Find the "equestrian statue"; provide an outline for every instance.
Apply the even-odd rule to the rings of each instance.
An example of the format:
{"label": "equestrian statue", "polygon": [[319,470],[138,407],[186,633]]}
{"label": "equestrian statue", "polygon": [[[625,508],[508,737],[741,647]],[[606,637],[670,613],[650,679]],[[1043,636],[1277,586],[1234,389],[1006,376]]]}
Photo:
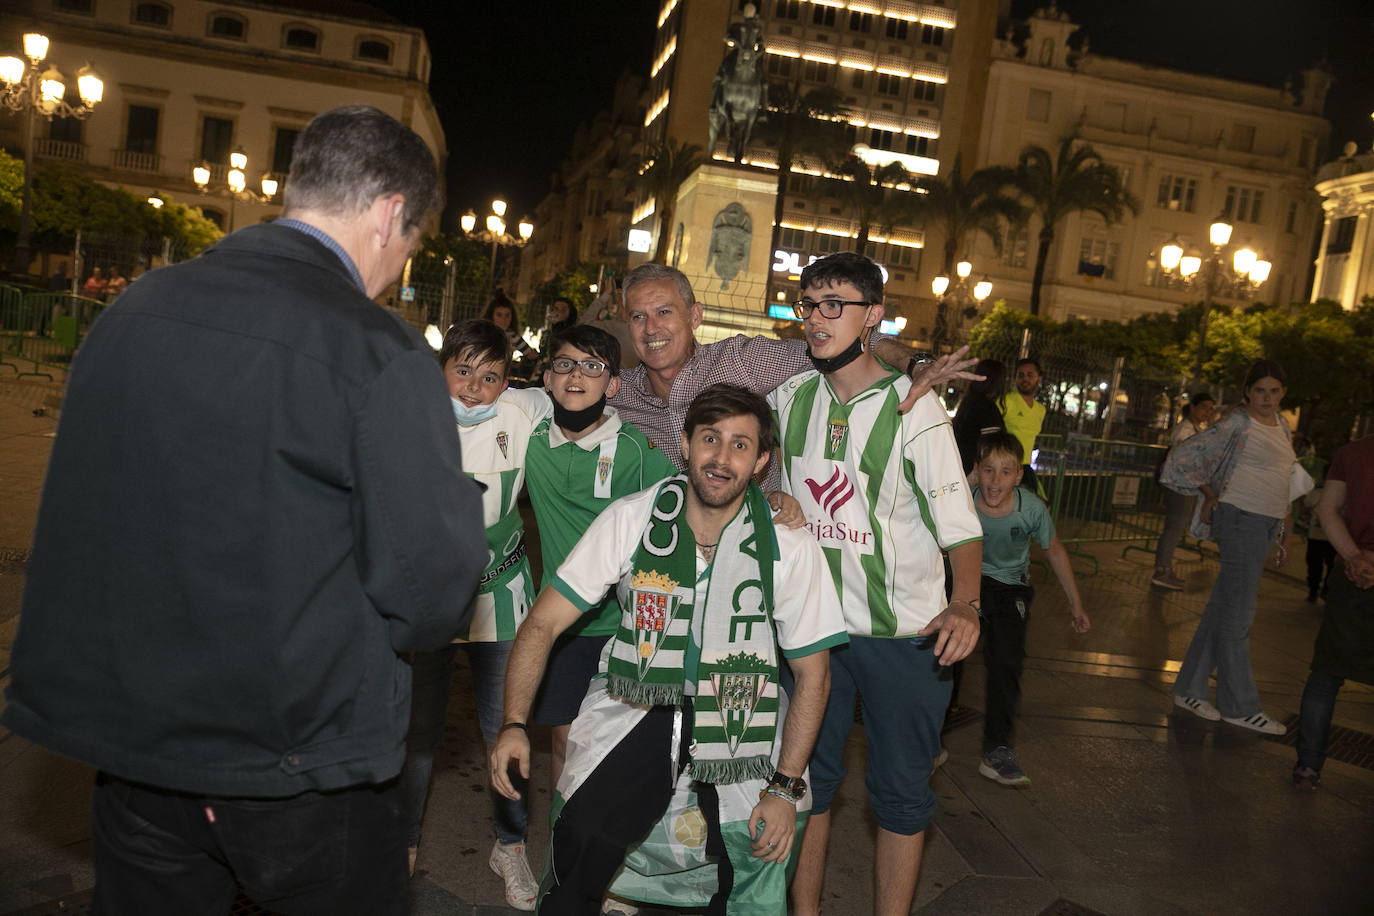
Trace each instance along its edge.
{"label": "equestrian statue", "polygon": [[730,25],[725,38],[727,50],[713,82],[712,101],[709,113],[709,135],[708,154],[713,154],[717,139],[723,131],[727,139],[729,156],[737,163],[741,162],[760,110],[767,105],[767,86],[764,74],[764,46],[762,29],[758,22],[754,4],[746,4],[743,11],[744,20]]}

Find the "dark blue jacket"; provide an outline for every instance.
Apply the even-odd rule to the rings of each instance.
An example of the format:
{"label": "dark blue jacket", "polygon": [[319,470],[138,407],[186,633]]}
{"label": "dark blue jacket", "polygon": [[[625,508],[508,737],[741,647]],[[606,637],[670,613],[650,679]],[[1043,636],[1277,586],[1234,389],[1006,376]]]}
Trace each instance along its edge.
{"label": "dark blue jacket", "polygon": [[83,343],[70,375],[35,532],[3,724],[26,738],[126,779],[186,792],[269,798],[385,781],[402,767],[410,697],[410,671],[398,653],[437,649],[458,630],[487,557],[478,489],[461,471],[459,443],[442,373],[422,338],[359,291],[340,259],[317,240],[286,226],[258,225],[235,233],[197,259],[146,274],[103,314]]}

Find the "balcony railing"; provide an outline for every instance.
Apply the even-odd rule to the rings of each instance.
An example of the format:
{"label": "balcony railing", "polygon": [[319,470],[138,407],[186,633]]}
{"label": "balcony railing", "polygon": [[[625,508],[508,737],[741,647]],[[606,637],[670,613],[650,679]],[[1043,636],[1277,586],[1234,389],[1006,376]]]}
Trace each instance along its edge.
{"label": "balcony railing", "polygon": [[113,164],[116,168],[134,171],[155,173],[160,170],[161,156],[155,153],[145,153],[126,150],[113,150]]}
{"label": "balcony railing", "polygon": [[38,138],[35,143],[35,154],[39,157],[76,163],[85,162],[87,148],[85,144],[79,142],[65,141],[48,138]]}

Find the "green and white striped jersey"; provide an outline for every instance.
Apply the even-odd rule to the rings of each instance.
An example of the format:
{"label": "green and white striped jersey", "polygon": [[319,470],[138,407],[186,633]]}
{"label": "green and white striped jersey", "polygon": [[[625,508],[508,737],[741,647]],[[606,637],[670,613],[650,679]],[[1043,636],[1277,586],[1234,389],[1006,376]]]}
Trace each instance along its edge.
{"label": "green and white striped jersey", "polygon": [[894,638],[913,636],[946,607],[942,551],[981,538],[981,528],[968,491],[950,421],[935,394],[927,393],[903,416],[896,406],[910,390],[910,380],[896,371],[844,404],[838,402],[827,380],[816,371],[795,375],[767,397],[778,419],[784,488],[800,502],[810,531],[822,547],[840,598],[850,635]]}
{"label": "green and white striped jersey", "polygon": [[475,597],[476,606],[467,631],[457,635],[468,642],[511,641],[533,602],[533,583],[517,501],[524,480],[527,448],[533,429],[553,412],[547,393],[539,389],[508,389],[499,396],[497,415],[471,427],[458,426],[464,471],[487,487],[483,495],[483,518],[488,544],[488,562]]}

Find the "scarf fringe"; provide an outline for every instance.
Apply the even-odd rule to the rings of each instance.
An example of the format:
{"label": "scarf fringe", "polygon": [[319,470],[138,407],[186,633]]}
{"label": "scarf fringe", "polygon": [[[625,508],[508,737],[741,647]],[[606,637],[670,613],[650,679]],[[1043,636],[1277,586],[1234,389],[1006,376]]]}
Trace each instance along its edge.
{"label": "scarf fringe", "polygon": [[632,703],[649,706],[667,705],[674,706],[681,705],[684,693],[683,684],[669,684],[647,683],[611,671],[607,676],[607,690],[610,695]]}
{"label": "scarf fringe", "polygon": [[723,759],[693,760],[691,766],[692,778],[698,781],[713,784],[732,784],[754,779],[768,780],[776,768],[768,755],[759,755],[754,757],[729,760]]}

